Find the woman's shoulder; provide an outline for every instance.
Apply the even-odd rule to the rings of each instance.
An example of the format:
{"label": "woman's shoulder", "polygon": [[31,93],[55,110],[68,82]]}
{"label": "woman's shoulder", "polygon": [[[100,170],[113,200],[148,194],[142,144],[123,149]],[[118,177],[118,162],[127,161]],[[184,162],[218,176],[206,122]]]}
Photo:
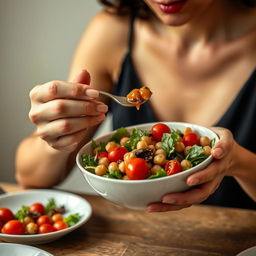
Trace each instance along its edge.
{"label": "woman's shoulder", "polygon": [[93,37],[99,42],[98,40],[104,40],[101,42],[110,47],[113,46],[117,47],[123,45],[127,40],[128,32],[129,34],[130,15],[128,14],[118,15],[120,14],[111,13],[105,10],[103,10],[95,15],[89,23],[89,24],[86,29],[86,34],[90,34],[91,37]]}
{"label": "woman's shoulder", "polygon": [[118,68],[126,51],[128,42],[129,32],[130,16],[129,14],[123,15],[114,14],[103,10],[95,15],[90,21],[81,37],[74,55],[71,71],[71,76],[78,69],[85,67],[91,72],[94,77],[99,77],[99,75],[105,74],[109,77],[113,76],[113,74]]}

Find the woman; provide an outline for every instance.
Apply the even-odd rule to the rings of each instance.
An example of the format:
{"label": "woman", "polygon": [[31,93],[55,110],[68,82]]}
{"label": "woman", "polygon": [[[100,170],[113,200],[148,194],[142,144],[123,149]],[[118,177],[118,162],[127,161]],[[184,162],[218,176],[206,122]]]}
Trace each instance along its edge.
{"label": "woman", "polygon": [[[256,143],[254,133],[256,126],[256,69],[256,10],[254,1],[232,0],[163,0],[119,1],[100,1],[109,7],[93,19],[82,37],[75,54],[70,73],[70,82],[54,81],[33,87],[30,94],[31,103],[30,118],[37,127],[36,132],[20,144],[17,151],[17,179],[24,187],[48,187],[57,184],[65,178],[75,163],[75,155],[82,145],[90,139],[98,125],[104,120],[109,106],[113,114],[113,129],[123,126],[154,121],[184,121],[209,126],[220,135],[220,140],[211,151],[215,161],[206,169],[190,176],[187,180],[187,185],[198,185],[187,192],[165,195],[161,202],[148,205],[148,212],[177,210],[199,203],[256,209]],[[131,89],[146,85],[154,92],[150,102],[144,104],[139,112],[134,109],[121,107],[98,97],[98,90],[112,91],[117,94],[126,95]]]}

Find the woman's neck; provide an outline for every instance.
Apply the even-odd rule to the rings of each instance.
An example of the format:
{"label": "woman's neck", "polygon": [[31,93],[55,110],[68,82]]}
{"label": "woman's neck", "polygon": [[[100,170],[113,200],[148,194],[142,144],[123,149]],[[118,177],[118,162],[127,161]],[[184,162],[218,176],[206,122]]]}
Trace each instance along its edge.
{"label": "woman's neck", "polygon": [[229,41],[242,36],[248,33],[251,29],[255,29],[256,25],[255,21],[256,19],[255,12],[255,8],[251,11],[247,8],[239,5],[231,4],[230,5],[230,1],[220,0],[215,0],[209,8],[202,13],[198,13],[185,24],[178,26],[171,26],[163,24],[159,20],[155,18],[155,27],[164,37],[169,36],[177,42],[183,45],[206,44],[213,42],[220,42]]}

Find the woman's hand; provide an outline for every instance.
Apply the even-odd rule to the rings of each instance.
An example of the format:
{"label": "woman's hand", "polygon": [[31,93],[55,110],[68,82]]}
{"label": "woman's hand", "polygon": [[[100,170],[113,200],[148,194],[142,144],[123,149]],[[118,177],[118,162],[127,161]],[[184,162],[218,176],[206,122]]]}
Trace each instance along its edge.
{"label": "woman's hand", "polygon": [[108,110],[108,106],[96,100],[99,95],[98,91],[89,86],[90,82],[90,74],[84,69],[72,82],[54,81],[36,86],[30,91],[31,107],[29,115],[30,120],[37,125],[37,135],[47,142],[50,146],[58,150],[71,151],[75,150],[76,146],[82,141],[85,136],[87,128],[100,124],[105,118],[105,114]]}
{"label": "woman's hand", "polygon": [[147,212],[159,212],[177,210],[188,207],[194,204],[198,204],[207,199],[210,195],[214,193],[219,186],[224,176],[231,176],[232,174],[231,167],[233,166],[234,146],[235,143],[232,134],[229,130],[222,128],[214,127],[211,129],[219,135],[220,139],[213,148],[211,153],[215,160],[208,167],[203,170],[193,174],[187,178],[187,184],[190,186],[195,186],[194,188],[185,192],[181,193],[176,193],[168,194],[163,197],[162,202],[150,204],[147,208]]}

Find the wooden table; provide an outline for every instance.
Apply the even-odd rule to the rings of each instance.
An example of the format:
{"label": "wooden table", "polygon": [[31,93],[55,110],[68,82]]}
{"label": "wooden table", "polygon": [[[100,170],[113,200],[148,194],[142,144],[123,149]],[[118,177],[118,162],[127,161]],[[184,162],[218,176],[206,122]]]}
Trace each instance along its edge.
{"label": "wooden table", "polygon": [[[245,249],[256,245],[256,211],[239,209],[207,206],[193,206],[189,208],[174,212],[160,213],[147,213],[140,211],[131,210],[115,205],[100,197],[93,195],[80,195],[89,201],[93,209],[93,215],[87,223],[78,229],[62,238],[51,243],[40,245],[33,245],[57,256],[96,256],[100,255],[109,256],[161,256],[165,255],[178,256],[215,256],[219,255],[228,256],[234,256]],[[19,186],[0,183],[1,187],[8,192],[20,190]]]}

